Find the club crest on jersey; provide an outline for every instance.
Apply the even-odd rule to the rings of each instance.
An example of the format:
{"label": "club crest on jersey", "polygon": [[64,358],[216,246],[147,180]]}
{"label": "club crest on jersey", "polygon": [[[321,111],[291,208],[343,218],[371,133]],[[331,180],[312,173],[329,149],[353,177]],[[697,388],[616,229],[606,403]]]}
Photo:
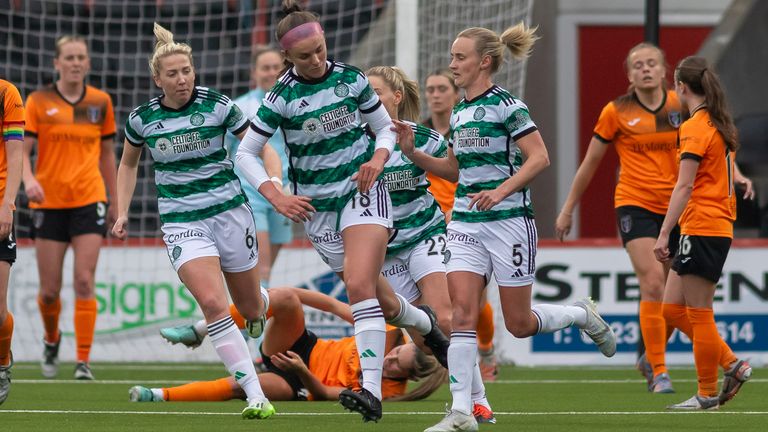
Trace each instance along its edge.
{"label": "club crest on jersey", "polygon": [[338,97],[346,97],[349,93],[349,89],[347,85],[342,83],[340,83],[335,86],[334,90],[334,94]]}
{"label": "club crest on jersey", "polygon": [[101,114],[102,110],[100,106],[88,106],[87,109],[87,116],[88,120],[92,123],[98,123],[101,119],[102,115]]}
{"label": "club crest on jersey", "polygon": [[242,120],[244,115],[241,109],[235,104],[230,111],[229,115],[226,120],[225,125],[226,127],[231,128],[235,126],[239,122]]}
{"label": "club crest on jersey", "polygon": [[359,97],[359,99],[360,103],[364,103],[371,99],[375,94],[374,90],[368,84]]}
{"label": "club crest on jersey", "polygon": [[679,127],[682,122],[682,116],[680,112],[678,111],[672,111],[668,113],[668,118],[670,125],[674,127],[675,128],[679,128]]}
{"label": "club crest on jersey", "polygon": [[203,115],[199,113],[194,113],[190,118],[190,123],[194,126],[200,126],[204,123],[204,119],[205,120]]}
{"label": "club crest on jersey", "polygon": [[401,160],[406,163],[410,164],[413,162],[404,154],[406,153],[401,152]]}
{"label": "club crest on jersey", "polygon": [[176,261],[180,256],[182,252],[182,248],[181,247],[177,245],[176,247],[175,245],[171,253],[173,261]]}
{"label": "club crest on jersey", "polygon": [[625,215],[621,217],[620,222],[620,227],[622,232],[626,234],[630,232],[632,228],[632,219],[631,215]]}
{"label": "club crest on jersey", "polygon": [[155,149],[163,153],[167,152],[171,147],[171,142],[169,139],[165,138],[158,138],[155,142]]}
{"label": "club crest on jersey", "polygon": [[305,120],[302,125],[302,129],[304,133],[311,136],[319,134],[321,132],[322,126],[321,122],[315,118],[310,118]]}
{"label": "club crest on jersey", "polygon": [[102,218],[104,218],[106,214],[106,209],[107,211],[106,205],[102,202],[98,202],[97,205],[96,209],[97,217]]}
{"label": "club crest on jersey", "polygon": [[479,120],[483,119],[486,113],[485,109],[482,107],[478,107],[475,111],[473,115],[474,120],[479,121]]}
{"label": "club crest on jersey", "polygon": [[40,229],[42,226],[44,219],[44,214],[41,210],[37,210],[33,212],[33,224],[36,229]]}
{"label": "club crest on jersey", "polygon": [[528,111],[524,109],[520,108],[513,112],[512,116],[509,118],[510,122],[508,126],[508,129],[513,131],[517,130],[526,125],[530,117]]}

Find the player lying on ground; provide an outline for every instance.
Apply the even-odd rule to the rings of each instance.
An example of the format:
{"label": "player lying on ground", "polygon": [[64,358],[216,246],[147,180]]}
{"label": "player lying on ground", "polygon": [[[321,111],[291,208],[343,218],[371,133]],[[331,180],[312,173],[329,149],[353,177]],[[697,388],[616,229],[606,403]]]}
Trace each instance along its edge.
{"label": "player lying on ground", "polygon": [[[358,389],[361,370],[354,337],[348,337],[338,340],[325,340],[306,329],[302,304],[332,313],[349,322],[353,321],[349,306],[327,295],[300,288],[274,288],[269,290],[270,306],[261,352],[267,371],[259,374],[259,380],[267,398],[271,400],[336,400],[344,389]],[[390,401],[420,400],[429,396],[445,381],[447,374],[434,358],[423,353],[412,343],[404,343],[402,331],[390,327],[387,336],[382,382],[383,398]],[[221,401],[244,398],[245,394],[232,376],[213,381],[195,382],[171,388],[150,388],[135,386],[129,390],[130,400],[136,402],[169,401]],[[193,348],[199,346],[205,335],[196,330],[197,326],[188,325],[161,330],[163,337],[173,343],[180,343]],[[407,380],[422,382],[420,386],[406,393]],[[237,323],[242,327],[245,321]]]}

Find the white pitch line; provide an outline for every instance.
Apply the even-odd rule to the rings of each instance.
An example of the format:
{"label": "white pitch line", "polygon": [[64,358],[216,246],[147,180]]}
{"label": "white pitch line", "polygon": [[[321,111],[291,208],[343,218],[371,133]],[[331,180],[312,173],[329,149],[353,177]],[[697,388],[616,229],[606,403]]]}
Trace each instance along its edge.
{"label": "white pitch line", "polygon": [[[222,364],[183,365],[173,366],[175,365],[142,365],[138,364],[128,365],[99,365],[97,362],[96,366],[92,365],[93,369],[100,370],[127,370],[150,371],[157,370],[164,371],[168,370],[172,371],[181,370],[191,370],[195,371],[206,370],[218,370],[227,371]],[[41,366],[30,364],[17,364],[12,367],[16,370],[39,370]]]}
{"label": "white pitch line", "polygon": [[[502,384],[614,384],[637,383],[646,383],[645,379],[622,379],[608,380],[586,379],[583,380],[546,379],[542,380],[499,380],[487,382],[484,382],[485,385]],[[697,379],[674,379],[673,382],[690,383],[697,382]],[[760,379],[750,379],[748,383],[764,383],[768,382],[768,378],[764,378]]]}
{"label": "white pitch line", "polygon": [[[148,385],[183,384],[190,382],[190,380],[96,380],[92,381],[82,380],[30,379],[14,379],[13,382],[23,384],[80,384],[84,385],[93,384],[126,385],[137,385],[135,384]],[[588,379],[584,380],[560,380],[556,379],[546,380],[498,380],[490,382],[485,382],[486,385],[532,384],[629,384],[644,383],[647,381],[640,379],[593,380]],[[768,378],[752,378],[748,383],[764,383],[768,382]],[[698,381],[695,379],[675,379],[674,382],[685,383],[693,383]]]}
{"label": "white pitch line", "polygon": [[[2,410],[3,413],[38,414],[97,414],[120,415],[172,415],[195,416],[239,416],[242,414],[236,413],[208,412],[191,411],[187,412],[143,411],[108,411],[86,410]],[[576,415],[580,416],[631,415],[695,415],[700,413],[693,411],[648,411],[644,412],[628,411],[608,411],[590,412],[569,411],[565,412],[494,412],[494,416],[548,416],[552,415],[565,416],[571,416]],[[340,412],[335,413],[319,412],[285,412],[275,414],[279,416],[339,416],[358,415],[360,414]],[[383,412],[386,416],[409,415],[416,415],[435,416],[446,415],[443,411],[429,412],[431,411],[401,412]],[[712,415],[768,415],[768,411],[746,411],[742,412],[730,411],[712,411],[707,414]]]}
{"label": "white pitch line", "polygon": [[185,384],[191,382],[190,380],[95,380],[91,381],[85,380],[77,380],[35,379],[14,379],[12,383],[17,384],[63,384],[96,385],[100,384],[115,385],[135,385],[139,384],[146,385]]}

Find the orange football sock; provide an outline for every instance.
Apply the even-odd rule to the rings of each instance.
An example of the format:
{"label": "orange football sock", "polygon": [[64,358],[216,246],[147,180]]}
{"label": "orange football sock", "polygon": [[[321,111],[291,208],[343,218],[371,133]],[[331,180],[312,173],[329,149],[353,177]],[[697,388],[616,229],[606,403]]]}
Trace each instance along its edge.
{"label": "orange football sock", "polygon": [[167,388],[162,389],[165,401],[226,401],[234,398],[234,392],[228,377],[212,381],[206,381],[194,382],[175,387]]}
{"label": "orange football sock", "polygon": [[[230,309],[230,313],[236,325],[239,329],[245,329],[245,319],[239,312],[234,304],[230,304],[229,309]],[[267,319],[271,318],[273,314],[271,306],[270,306],[265,317]]]}
{"label": "orange football sock", "polygon": [[14,325],[13,315],[9,312],[8,312],[4,321],[0,326],[0,366],[5,366],[9,365],[11,360],[10,355],[11,342]]}
{"label": "orange football sock", "polygon": [[[664,303],[663,308],[664,317],[667,325],[667,340],[671,335],[674,329],[677,328],[692,340],[693,332],[687,313],[686,306],[675,304]],[[734,362],[738,359],[726,342],[720,338],[721,344],[721,352],[719,364],[724,370],[728,370]]]}
{"label": "orange football sock", "polygon": [[693,329],[693,348],[698,380],[698,395],[705,397],[717,396],[718,364],[721,352],[721,339],[715,324],[713,310],[710,308],[698,308],[688,307],[687,310],[690,322]]}
{"label": "orange football sock", "polygon": [[229,309],[230,309],[230,313],[236,325],[239,329],[244,329],[245,327],[245,320],[244,318],[239,312],[234,304],[230,304]]}
{"label": "orange football sock", "polygon": [[662,302],[640,301],[639,316],[640,326],[646,350],[646,358],[653,368],[653,372],[654,376],[667,372],[665,361],[666,337],[666,326],[662,312]]}
{"label": "orange football sock", "polygon": [[57,342],[60,338],[58,326],[60,312],[61,310],[61,302],[58,298],[52,303],[48,304],[43,302],[42,297],[38,296],[37,300],[44,327],[45,335],[44,337],[46,342],[53,343]]}
{"label": "orange football sock", "polygon": [[74,326],[77,349],[77,362],[88,362],[95,331],[95,327],[97,315],[97,302],[95,298],[90,299],[75,299],[75,306]]}
{"label": "orange football sock", "polygon": [[494,321],[493,310],[489,302],[486,301],[479,314],[477,328],[477,332],[478,350],[487,352],[493,349],[494,327]]}

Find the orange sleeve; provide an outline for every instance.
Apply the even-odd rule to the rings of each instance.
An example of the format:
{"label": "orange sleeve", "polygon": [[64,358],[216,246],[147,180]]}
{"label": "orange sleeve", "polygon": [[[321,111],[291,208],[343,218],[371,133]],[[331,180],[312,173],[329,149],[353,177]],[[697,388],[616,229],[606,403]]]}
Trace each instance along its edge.
{"label": "orange sleeve", "polygon": [[691,121],[683,123],[680,127],[680,152],[681,158],[684,158],[686,154],[694,155],[703,158],[711,141],[704,139],[706,132],[704,131],[698,131],[698,123]]}
{"label": "orange sleeve", "polygon": [[616,109],[614,103],[612,102],[604,107],[593,130],[595,136],[604,142],[609,142],[614,139],[618,131],[618,118]]}
{"label": "orange sleeve", "polygon": [[116,133],[116,126],[113,106],[111,98],[108,94],[105,94],[106,100],[106,109],[105,118],[102,127],[102,138],[105,139],[112,138]]}
{"label": "orange sleeve", "polygon": [[34,93],[27,97],[26,101],[25,118],[25,131],[34,135],[37,135],[38,131],[38,126],[36,112],[36,105]]}
{"label": "orange sleeve", "polygon": [[5,101],[5,105],[3,113],[3,123],[6,124],[10,123],[23,124],[25,120],[24,108],[20,94],[17,88],[9,83],[6,88],[4,100]]}

